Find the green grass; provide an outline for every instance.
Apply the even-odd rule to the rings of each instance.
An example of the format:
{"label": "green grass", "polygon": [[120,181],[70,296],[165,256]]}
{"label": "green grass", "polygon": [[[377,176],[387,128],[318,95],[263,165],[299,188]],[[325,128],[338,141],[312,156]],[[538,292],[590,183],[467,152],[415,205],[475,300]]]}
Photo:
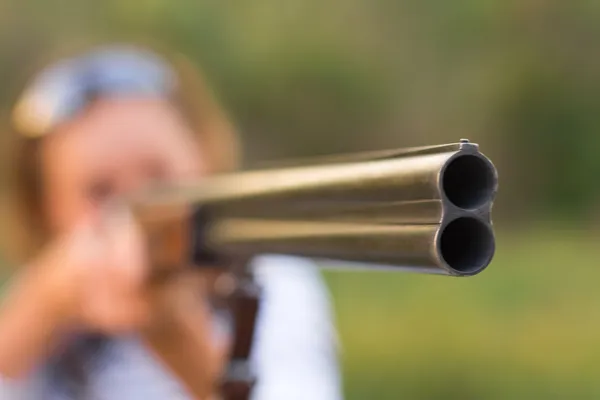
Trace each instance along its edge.
{"label": "green grass", "polygon": [[326,276],[334,296],[343,351],[344,384],[348,399],[419,399],[600,398],[600,240],[588,233],[569,231],[554,231],[545,229],[516,234],[501,232],[495,259],[488,269],[478,276],[467,279],[382,272],[328,272]]}

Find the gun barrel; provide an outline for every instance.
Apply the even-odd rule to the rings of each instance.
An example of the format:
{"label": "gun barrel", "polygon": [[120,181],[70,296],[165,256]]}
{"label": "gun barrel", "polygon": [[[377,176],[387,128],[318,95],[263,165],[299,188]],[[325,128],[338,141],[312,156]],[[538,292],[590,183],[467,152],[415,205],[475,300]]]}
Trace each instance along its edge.
{"label": "gun barrel", "polygon": [[391,268],[440,274],[464,276],[477,274],[489,264],[494,253],[494,238],[490,225],[481,220],[471,217],[460,217],[445,225],[435,224],[413,225],[382,225],[349,223],[298,221],[224,220],[212,225],[206,246],[214,251],[234,257],[238,256],[243,257],[259,253],[276,253],[363,263],[358,265],[378,264]]}
{"label": "gun barrel", "polygon": [[[267,253],[277,253],[329,259],[393,265],[400,269],[428,273],[467,276],[479,273],[490,263],[494,253],[494,235],[491,222],[491,208],[497,189],[497,172],[492,163],[479,152],[477,144],[462,143],[391,152],[383,156],[364,159],[360,157],[339,158],[334,162],[305,166],[285,167],[235,173],[195,183],[159,188],[135,200],[140,218],[155,222],[147,226],[165,226],[155,223],[159,219],[182,215],[191,220],[194,240],[191,252],[213,259],[232,259]],[[201,263],[203,256],[194,259]],[[178,214],[172,210],[185,210]]]}

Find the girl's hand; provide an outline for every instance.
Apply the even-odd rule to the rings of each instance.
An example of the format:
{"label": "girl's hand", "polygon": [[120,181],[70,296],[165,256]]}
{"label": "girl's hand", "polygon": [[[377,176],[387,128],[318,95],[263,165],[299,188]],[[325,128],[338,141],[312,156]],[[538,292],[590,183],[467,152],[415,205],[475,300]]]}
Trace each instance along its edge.
{"label": "girl's hand", "polygon": [[105,218],[88,219],[80,223],[78,227],[53,243],[35,263],[44,272],[46,285],[61,324],[109,334],[121,333],[137,329],[147,323],[151,314],[150,303],[145,292],[145,284],[147,272],[147,263],[145,257],[144,241],[140,230],[126,211],[118,211]]}
{"label": "girl's hand", "polygon": [[196,271],[183,269],[167,280],[158,283],[149,279],[149,265],[146,255],[144,237],[130,214],[122,210],[102,220],[88,220],[81,223],[79,227],[51,245],[37,263],[45,275],[45,290],[60,322],[56,325],[68,329],[75,328],[112,335],[129,332],[138,333],[151,350],[173,371],[196,398],[204,399],[215,392],[217,383],[225,368],[230,347],[228,331],[214,317],[206,297],[211,293],[218,273],[200,273]]}
{"label": "girl's hand", "polygon": [[[149,319],[151,306],[144,291],[146,264],[143,238],[133,221],[126,213],[121,213],[102,220],[89,219],[80,223],[76,229],[63,235],[53,242],[15,276],[4,294],[0,309],[0,375],[12,378],[23,377],[44,360],[66,334],[79,330],[100,332],[109,335],[136,330],[145,325]],[[202,325],[201,330],[208,329]]]}

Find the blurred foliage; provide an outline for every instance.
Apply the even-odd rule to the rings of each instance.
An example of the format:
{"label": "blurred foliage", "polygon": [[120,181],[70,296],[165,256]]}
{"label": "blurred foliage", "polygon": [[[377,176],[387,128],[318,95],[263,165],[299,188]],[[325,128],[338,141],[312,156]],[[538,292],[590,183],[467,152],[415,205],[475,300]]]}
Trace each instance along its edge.
{"label": "blurred foliage", "polygon": [[187,0],[1,0],[0,5],[0,74],[3,78],[0,109],[6,109],[43,54],[57,46],[88,39],[119,40],[149,38],[182,51],[204,68],[244,134],[249,166],[263,159],[443,143],[466,137],[478,142],[499,168],[501,189],[495,212],[496,224],[506,229],[493,266],[481,277],[466,281],[378,274],[328,274],[336,298],[345,353],[346,385],[350,399],[416,399],[597,398],[600,391],[593,377],[599,373],[599,296],[595,295],[597,247],[589,235],[568,231],[554,232],[550,227],[516,234],[517,228],[532,224],[537,220],[593,225],[598,217],[600,128],[600,2],[596,0],[300,0],[207,1]]}

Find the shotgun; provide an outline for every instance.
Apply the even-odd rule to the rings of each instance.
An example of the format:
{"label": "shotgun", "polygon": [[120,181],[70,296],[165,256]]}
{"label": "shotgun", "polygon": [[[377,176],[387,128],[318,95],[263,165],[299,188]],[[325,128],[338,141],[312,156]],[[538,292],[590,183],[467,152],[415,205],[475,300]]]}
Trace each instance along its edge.
{"label": "shotgun", "polygon": [[235,342],[230,368],[223,386],[224,398],[228,400],[248,399],[254,379],[248,365],[260,292],[247,269],[250,260],[258,254],[281,254],[340,261],[345,268],[373,268],[462,277],[477,275],[489,265],[495,253],[495,239],[490,212],[499,186],[497,172],[491,161],[480,152],[477,144],[461,139],[458,143],[320,158],[269,166],[254,170],[225,174],[197,182],[187,182],[151,188],[132,199],[132,208],[149,241],[150,260],[156,274],[168,273],[178,266],[193,265],[208,265],[229,269],[238,279],[228,303],[235,321]]}

